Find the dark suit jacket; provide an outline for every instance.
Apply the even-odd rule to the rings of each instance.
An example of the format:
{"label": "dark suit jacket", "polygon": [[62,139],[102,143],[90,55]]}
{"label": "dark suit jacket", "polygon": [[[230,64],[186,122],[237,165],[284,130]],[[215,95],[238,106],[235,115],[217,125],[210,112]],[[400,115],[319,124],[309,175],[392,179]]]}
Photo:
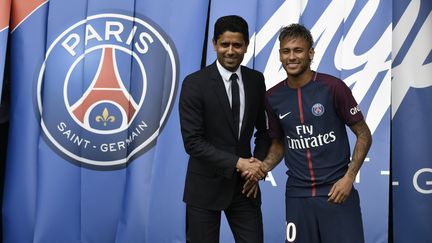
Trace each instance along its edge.
{"label": "dark suit jacket", "polygon": [[[234,193],[239,193],[239,189],[244,183],[235,167],[239,157],[248,158],[252,156],[251,149],[251,138],[256,127],[254,157],[263,160],[271,143],[267,133],[264,106],[265,85],[263,75],[259,72],[242,66],[241,71],[245,94],[245,108],[241,131],[239,139],[235,134],[234,123],[228,98],[222,78],[215,63],[209,66],[186,77],[182,85],[179,105],[181,128],[182,135],[186,152],[190,155],[185,184],[184,196],[183,200],[188,204],[206,209],[219,210],[226,208],[230,204]],[[254,200],[257,204],[261,202],[260,195]]]}

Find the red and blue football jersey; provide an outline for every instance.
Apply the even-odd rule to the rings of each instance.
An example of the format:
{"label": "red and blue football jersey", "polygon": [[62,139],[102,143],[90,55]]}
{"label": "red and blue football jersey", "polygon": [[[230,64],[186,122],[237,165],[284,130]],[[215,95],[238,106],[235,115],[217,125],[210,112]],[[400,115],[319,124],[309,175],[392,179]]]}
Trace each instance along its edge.
{"label": "red and blue football jersey", "polygon": [[315,73],[314,79],[302,87],[298,88],[289,87],[286,80],[279,83],[267,91],[266,98],[267,111],[269,122],[269,130],[271,138],[279,138],[283,141],[285,150],[285,162],[288,168],[288,175],[286,195],[292,197],[326,196],[334,183],[344,175],[350,161],[350,148],[345,125],[350,126],[364,119],[359,107],[350,90],[344,82],[337,78],[323,73]]}

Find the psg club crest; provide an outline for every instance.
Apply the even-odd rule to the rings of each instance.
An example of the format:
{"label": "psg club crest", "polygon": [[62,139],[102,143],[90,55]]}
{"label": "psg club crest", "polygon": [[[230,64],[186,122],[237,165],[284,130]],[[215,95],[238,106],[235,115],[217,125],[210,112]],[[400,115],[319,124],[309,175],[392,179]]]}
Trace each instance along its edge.
{"label": "psg club crest", "polygon": [[313,105],[311,110],[312,110],[313,115],[317,116],[321,116],[324,112],[325,110],[323,105],[319,103],[317,103]]}
{"label": "psg club crest", "polygon": [[162,30],[147,20],[120,14],[101,14],[88,17],[84,20],[78,22],[61,33],[49,47],[39,73],[37,87],[37,103],[43,132],[54,149],[71,160],[85,165],[108,168],[124,165],[149,148],[154,144],[169,115],[175,96],[178,77],[177,58],[174,47]]}

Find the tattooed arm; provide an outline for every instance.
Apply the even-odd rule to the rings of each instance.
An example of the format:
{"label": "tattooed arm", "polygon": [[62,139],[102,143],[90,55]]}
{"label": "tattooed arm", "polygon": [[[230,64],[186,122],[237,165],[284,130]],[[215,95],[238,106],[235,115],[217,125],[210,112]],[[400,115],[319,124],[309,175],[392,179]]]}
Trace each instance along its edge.
{"label": "tattooed arm", "polygon": [[271,171],[277,164],[279,164],[282,159],[284,155],[284,150],[282,141],[279,139],[272,139],[272,143],[268,153],[266,157],[263,162],[264,163],[264,167],[266,171],[267,172]]}
{"label": "tattooed arm", "polygon": [[[272,139],[272,143],[269,149],[268,153],[266,157],[262,162],[264,166],[265,172],[269,172],[270,171],[278,164],[279,164],[282,159],[284,154],[284,150],[282,141],[279,139]],[[243,190],[242,192],[247,194],[247,197],[251,196],[255,197],[258,189],[257,182],[253,180],[247,180],[245,184],[244,185]],[[255,160],[257,160],[256,157]]]}
{"label": "tattooed arm", "polygon": [[365,121],[363,120],[349,127],[356,136],[356,142],[353,153],[352,158],[347,171],[345,175],[339,180],[335,183],[328,194],[330,202],[339,203],[343,203],[349,195],[351,191],[353,183],[355,180],[357,174],[360,169],[372,143],[372,137],[369,129]]}

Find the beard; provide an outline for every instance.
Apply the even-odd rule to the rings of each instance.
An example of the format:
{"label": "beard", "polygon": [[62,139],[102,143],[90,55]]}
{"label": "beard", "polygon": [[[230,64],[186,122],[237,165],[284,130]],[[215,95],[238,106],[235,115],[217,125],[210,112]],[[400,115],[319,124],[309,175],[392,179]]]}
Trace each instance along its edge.
{"label": "beard", "polygon": [[289,68],[288,69],[288,65],[284,65],[284,68],[288,76],[297,77],[298,77],[302,76],[305,72],[310,70],[310,68],[311,60],[309,59],[308,61],[301,63],[300,67],[298,69],[294,70],[293,70]]}

